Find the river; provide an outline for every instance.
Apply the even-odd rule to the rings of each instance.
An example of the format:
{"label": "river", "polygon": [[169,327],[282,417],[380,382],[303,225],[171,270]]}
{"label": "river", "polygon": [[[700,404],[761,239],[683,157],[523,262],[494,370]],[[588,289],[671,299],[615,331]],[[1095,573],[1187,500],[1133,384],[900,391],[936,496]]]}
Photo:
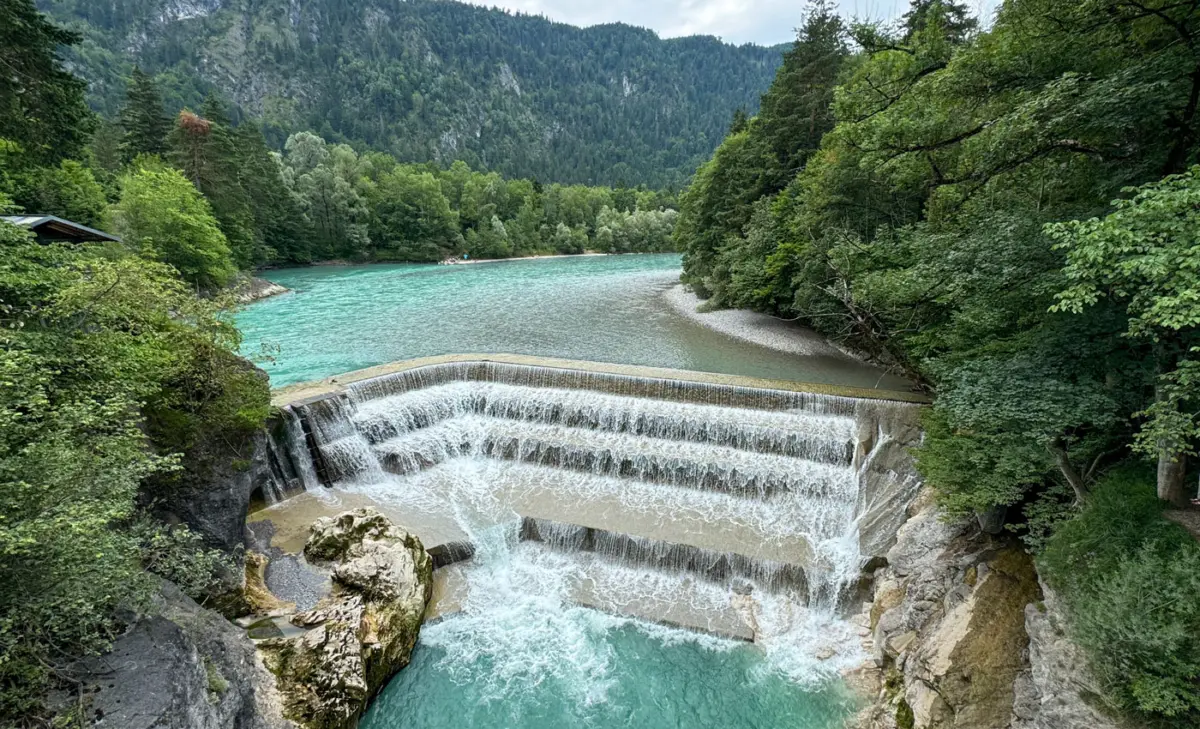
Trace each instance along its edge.
{"label": "river", "polygon": [[550,258],[452,266],[404,265],[330,266],[273,270],[263,275],[293,292],[252,304],[236,320],[244,335],[243,353],[253,358],[268,350],[275,361],[258,358],[276,387],[321,378],[395,360],[454,353],[510,353],[640,365],[862,387],[900,387],[904,383],[848,358],[826,354],[802,357],[733,339],[679,314],[666,300],[665,291],[678,284],[680,257],[676,254]]}
{"label": "river", "polygon": [[[862,660],[857,628],[786,590],[755,592],[759,645],[616,615],[647,615],[681,624],[742,624],[730,583],[710,583],[674,568],[624,564],[515,542],[512,524],[526,514],[584,520],[627,534],[654,555],[670,542],[799,560],[793,542],[843,561],[854,576],[860,562],[854,518],[858,480],[849,462],[854,419],[792,408],[776,413],[617,396],[585,390],[546,390],[496,382],[485,386],[454,383],[378,398],[352,398],[353,421],[316,429],[340,437],[327,444],[330,463],[349,445],[354,468],[370,466],[368,476],[347,468],[338,483],[266,510],[259,518],[319,502],[333,513],[367,500],[430,543],[440,543],[435,526],[449,523],[449,538],[466,538],[479,549],[469,564],[451,567],[465,592],[458,605],[424,627],[412,664],[388,685],[362,722],[363,729],[556,729],[568,727],[659,729],[837,728],[855,706],[838,673]],[[898,381],[834,351],[805,357],[756,345],[717,332],[676,310],[665,294],[679,283],[679,255],[641,255],[511,261],[447,267],[392,265],[305,268],[271,271],[265,277],[293,291],[249,306],[238,317],[247,353],[274,348],[274,360],[263,364],[277,387],[397,360],[451,353],[515,353],[864,387],[897,386]],[[497,461],[510,440],[536,463]],[[781,493],[731,487],[739,479],[780,485]],[[822,572],[809,568],[810,593]],[[483,397],[490,404],[479,414],[472,409]],[[719,479],[727,491],[703,490]]]}

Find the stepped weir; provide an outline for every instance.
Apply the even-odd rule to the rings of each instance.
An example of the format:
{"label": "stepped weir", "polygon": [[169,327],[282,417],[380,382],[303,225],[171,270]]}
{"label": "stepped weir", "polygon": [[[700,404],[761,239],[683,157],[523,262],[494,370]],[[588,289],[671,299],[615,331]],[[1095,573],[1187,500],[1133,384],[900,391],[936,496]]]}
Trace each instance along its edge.
{"label": "stepped weir", "polygon": [[[279,503],[297,495],[332,501],[329,510],[370,503],[422,538],[448,582],[446,602],[462,608],[484,607],[499,564],[535,564],[541,581],[566,586],[555,595],[615,612],[673,622],[758,641],[797,632],[796,609],[830,616],[859,607],[851,600],[868,564],[886,553],[920,485],[906,450],[921,438],[916,416],[923,398],[904,392],[851,389],[657,369],[497,355],[441,357],[385,366],[280,391],[274,400],[282,415],[274,431],[271,459],[276,479],[265,499]],[[472,579],[474,568],[492,571]]]}

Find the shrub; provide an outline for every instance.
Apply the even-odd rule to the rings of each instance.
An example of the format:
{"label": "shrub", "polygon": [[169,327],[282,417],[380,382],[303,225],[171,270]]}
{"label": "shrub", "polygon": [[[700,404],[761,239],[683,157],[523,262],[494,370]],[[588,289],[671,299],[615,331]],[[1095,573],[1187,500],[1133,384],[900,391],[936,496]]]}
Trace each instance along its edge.
{"label": "shrub", "polygon": [[1098,484],[1086,508],[1077,518],[1064,524],[1049,540],[1039,562],[1043,577],[1061,592],[1067,606],[1073,636],[1091,657],[1091,668],[1101,682],[1107,701],[1118,710],[1140,714],[1144,722],[1169,727],[1194,727],[1200,725],[1200,544],[1179,526],[1162,518],[1163,503],[1156,498],[1153,476],[1136,468],[1113,473]]}

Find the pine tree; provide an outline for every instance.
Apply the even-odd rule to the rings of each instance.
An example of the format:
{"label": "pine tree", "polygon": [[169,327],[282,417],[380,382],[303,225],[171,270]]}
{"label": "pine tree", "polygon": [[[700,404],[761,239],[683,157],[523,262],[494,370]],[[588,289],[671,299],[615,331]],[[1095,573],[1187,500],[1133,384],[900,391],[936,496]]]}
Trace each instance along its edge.
{"label": "pine tree", "polygon": [[746,129],[749,119],[744,107],[738,107],[733,114],[729,129],[729,134],[736,134]]}
{"label": "pine tree", "polygon": [[[263,261],[265,256],[258,236],[249,196],[243,187],[239,173],[241,163],[231,130],[224,124],[184,109],[168,138],[170,158],[207,199],[233,254],[234,260],[240,268],[250,268]],[[210,95],[203,107],[217,119],[228,119],[219,101]]]}
{"label": "pine tree", "polygon": [[0,3],[0,82],[0,138],[19,144],[30,160],[39,164],[54,165],[64,159],[79,157],[89,138],[94,124],[94,116],[83,101],[87,84],[64,69],[57,49],[78,43],[79,36],[49,22],[39,13],[32,0],[6,0]]}
{"label": "pine tree", "polygon": [[948,0],[911,0],[910,10],[902,17],[907,38],[911,38],[916,33],[925,30],[933,19],[937,19],[947,39],[956,44],[966,42],[978,28],[978,20],[971,15],[965,3]]}
{"label": "pine tree", "polygon": [[127,86],[126,104],[121,111],[120,122],[124,134],[120,147],[123,159],[127,163],[140,154],[164,155],[167,151],[167,137],[171,129],[171,121],[164,111],[163,102],[153,79],[135,66]]}
{"label": "pine tree", "polygon": [[310,236],[301,201],[286,185],[281,174],[281,163],[269,150],[261,130],[253,124],[244,123],[234,131],[235,143],[240,164],[238,168],[241,186],[248,195],[256,225],[256,237],[261,243],[264,260],[276,260],[311,261]]}
{"label": "pine tree", "polygon": [[761,193],[768,194],[779,191],[793,178],[819,146],[822,136],[833,127],[835,121],[832,106],[833,94],[843,62],[849,55],[844,24],[831,0],[811,0],[794,46],[786,55],[772,87],[762,98],[758,135],[770,160],[763,171]]}

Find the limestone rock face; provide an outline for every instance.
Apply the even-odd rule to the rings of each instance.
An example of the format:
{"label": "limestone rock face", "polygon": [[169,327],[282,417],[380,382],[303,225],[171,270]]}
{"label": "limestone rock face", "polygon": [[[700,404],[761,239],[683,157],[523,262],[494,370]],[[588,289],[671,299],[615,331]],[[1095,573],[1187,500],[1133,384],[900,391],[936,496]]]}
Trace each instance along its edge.
{"label": "limestone rock face", "polygon": [[1026,628],[1030,641],[1028,670],[1019,677],[1016,684],[1016,701],[1012,729],[1126,729],[1127,725],[1105,713],[1097,699],[1099,691],[1087,666],[1087,660],[1081,648],[1070,640],[1065,629],[1062,606],[1057,595],[1043,583],[1043,602],[1026,606],[1025,613]]}
{"label": "limestone rock face", "polygon": [[1016,701],[1015,684],[1027,669],[1026,606],[1039,600],[1040,592],[1032,561],[1019,545],[981,533],[974,521],[947,521],[925,493],[913,504],[914,515],[904,524],[887,556],[888,565],[876,574],[875,599],[870,613],[876,662],[884,671],[884,687],[875,705],[860,717],[860,727],[873,729],[1009,729]]}
{"label": "limestone rock face", "polygon": [[418,538],[392,525],[387,518],[370,508],[316,521],[304,552],[311,560],[331,563],[334,590],[313,609],[293,616],[291,623],[307,631],[291,639],[276,638],[259,644],[269,668],[276,674],[284,703],[284,715],[303,727],[314,729],[352,729],[369,701],[395,673],[409,663],[432,587],[432,562]]}

